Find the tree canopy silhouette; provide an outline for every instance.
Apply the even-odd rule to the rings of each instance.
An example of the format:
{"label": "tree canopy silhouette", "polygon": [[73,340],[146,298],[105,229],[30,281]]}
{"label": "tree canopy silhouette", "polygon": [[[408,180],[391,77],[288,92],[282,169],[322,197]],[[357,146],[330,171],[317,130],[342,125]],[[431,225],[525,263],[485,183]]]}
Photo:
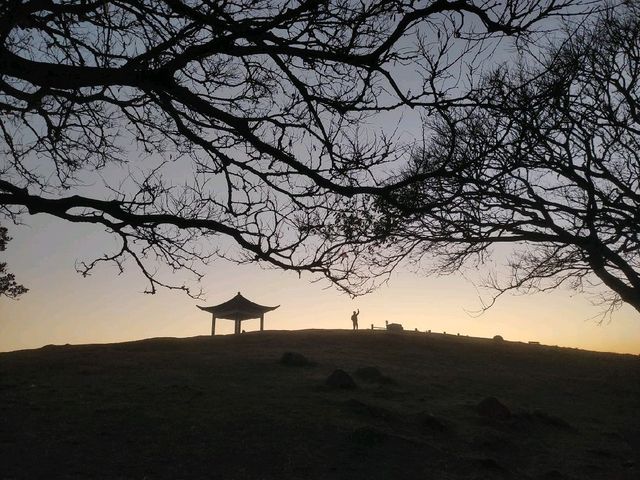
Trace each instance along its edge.
{"label": "tree canopy silhouette", "polygon": [[349,218],[348,223],[357,225],[351,238],[357,238],[352,251],[383,270],[407,259],[418,261],[428,255],[441,259],[433,270],[441,272],[457,271],[465,262],[483,260],[497,244],[510,245],[509,274],[488,278],[498,295],[510,290],[533,291],[553,289],[564,283],[578,290],[595,290],[608,311],[626,302],[640,312],[640,4],[628,1],[626,6],[604,11],[591,20],[569,29],[566,39],[544,52],[536,65],[529,56],[517,65],[501,66],[485,77],[474,106],[441,110],[437,119],[430,119],[428,126],[430,137],[401,177],[406,180],[426,175],[427,180],[409,186],[393,194],[394,204],[380,198],[370,198],[369,213],[357,222]]}
{"label": "tree canopy silhouette", "polygon": [[[394,143],[393,133],[377,126],[395,112],[419,108],[428,115],[437,109],[475,101],[474,67],[489,55],[493,39],[511,35],[516,38],[534,30],[541,20],[564,13],[576,0],[540,0],[493,2],[451,1],[391,1],[159,0],[7,0],[0,7],[0,206],[5,217],[46,213],[68,221],[100,224],[119,239],[120,248],[79,266],[86,275],[100,262],[132,259],[149,280],[149,293],[159,286],[188,289],[165,280],[155,271],[157,262],[198,274],[198,264],[220,254],[241,261],[261,261],[285,269],[320,272],[345,288],[353,266],[345,263],[342,248],[309,226],[335,222],[334,205],[343,197],[392,192],[407,182],[389,183],[384,165],[401,160],[407,152]],[[229,245],[239,246],[239,253],[229,253]]]}
{"label": "tree canopy silhouette", "polygon": [[[29,290],[23,286],[17,283],[15,279],[15,275],[7,271],[7,266],[6,262],[0,262],[0,296],[3,295],[15,299]],[[7,228],[0,225],[0,252],[6,251],[6,244],[12,239],[8,235]]]}

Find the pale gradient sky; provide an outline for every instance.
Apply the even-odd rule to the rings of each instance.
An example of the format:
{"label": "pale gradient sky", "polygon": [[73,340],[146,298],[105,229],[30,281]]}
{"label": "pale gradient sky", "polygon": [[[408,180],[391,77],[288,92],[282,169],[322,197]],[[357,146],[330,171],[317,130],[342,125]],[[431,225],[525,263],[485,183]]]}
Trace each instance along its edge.
{"label": "pale gradient sky", "polygon": [[[141,293],[147,286],[140,274],[131,267],[120,277],[113,267],[100,267],[87,279],[75,272],[74,263],[116,248],[102,231],[92,225],[74,225],[49,216],[23,217],[30,226],[15,227],[4,222],[14,239],[0,257],[30,290],[18,301],[0,297],[0,351],[40,347],[47,344],[114,342],[161,336],[185,337],[209,334],[211,317],[198,309],[196,305],[212,305],[226,301],[238,292],[258,303],[282,306],[266,316],[266,329],[351,328],[350,313],[359,307],[361,328],[366,328],[373,323],[380,326],[387,320],[402,323],[406,328],[487,337],[499,334],[509,340],[530,341],[595,350],[640,353],[640,314],[628,306],[617,312],[609,323],[599,325],[591,319],[600,312],[600,307],[593,307],[587,297],[564,290],[530,296],[506,296],[481,317],[472,317],[464,310],[475,310],[480,306],[475,288],[461,277],[425,278],[406,271],[398,271],[386,286],[369,295],[353,299],[328,286],[326,282],[310,283],[311,277],[262,269],[255,265],[239,266],[220,260],[207,267],[202,285],[206,293],[206,301],[195,301],[180,292],[161,291],[153,296]],[[422,135],[419,114],[413,111],[378,116],[378,122],[400,128],[399,140],[410,142]],[[220,334],[233,333],[233,322],[220,320],[217,329]],[[497,55],[480,64],[487,69],[505,57]],[[259,320],[243,322],[243,328],[249,331],[259,328]],[[405,88],[411,88],[416,76],[407,74]],[[142,168],[141,160],[134,156],[137,168]],[[192,168],[186,168],[182,174],[189,175]],[[174,283],[181,283],[181,277],[177,275]],[[512,53],[508,43],[505,52]]]}
{"label": "pale gradient sky", "polygon": [[[389,284],[366,296],[353,299],[327,286],[326,282],[310,283],[311,277],[262,269],[254,265],[240,266],[219,260],[207,267],[202,285],[206,292],[206,301],[194,301],[182,293],[163,291],[154,296],[141,293],[146,285],[138,272],[131,268],[118,277],[113,267],[99,267],[91,277],[83,278],[74,271],[75,260],[86,260],[103,245],[109,245],[107,236],[93,226],[71,224],[43,215],[24,218],[30,226],[8,226],[13,238],[3,256],[9,264],[9,269],[31,290],[18,301],[0,298],[0,351],[39,347],[49,344],[107,343],[154,337],[185,337],[210,334],[210,316],[197,309],[196,305],[214,305],[228,300],[239,291],[250,300],[267,305],[281,304],[280,308],[266,315],[266,329],[349,328],[351,311],[360,308],[360,326],[365,329],[373,323],[380,327],[387,320],[402,323],[405,328],[486,337],[500,334],[507,340],[526,341],[604,351],[640,354],[640,315],[627,306],[614,315],[611,322],[601,325],[590,319],[600,312],[600,307],[593,307],[585,296],[562,290],[549,294],[503,297],[491,310],[479,317],[471,317],[465,310],[477,309],[479,304],[475,287],[460,277],[425,278],[403,270],[394,275]],[[219,320],[217,327],[218,334],[233,333],[233,321]],[[259,329],[259,320],[243,321],[243,328],[248,331]]]}

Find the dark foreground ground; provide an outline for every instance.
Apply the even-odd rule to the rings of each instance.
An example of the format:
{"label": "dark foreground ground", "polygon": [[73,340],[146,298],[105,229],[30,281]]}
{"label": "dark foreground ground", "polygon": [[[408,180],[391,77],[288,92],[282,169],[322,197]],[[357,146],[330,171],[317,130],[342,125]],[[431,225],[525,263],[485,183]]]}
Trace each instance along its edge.
{"label": "dark foreground ground", "polygon": [[[238,336],[157,339],[109,345],[61,346],[0,354],[0,478],[102,478],[337,479],[640,479],[640,357],[590,352],[459,337],[410,333],[326,331],[248,333]],[[357,390],[330,389],[323,382],[336,367],[352,374],[362,366],[376,366],[395,383],[357,381]],[[512,411],[507,419],[482,416],[475,406],[488,396],[495,396]],[[284,351],[297,351],[318,364],[305,367],[284,366],[278,362]]]}

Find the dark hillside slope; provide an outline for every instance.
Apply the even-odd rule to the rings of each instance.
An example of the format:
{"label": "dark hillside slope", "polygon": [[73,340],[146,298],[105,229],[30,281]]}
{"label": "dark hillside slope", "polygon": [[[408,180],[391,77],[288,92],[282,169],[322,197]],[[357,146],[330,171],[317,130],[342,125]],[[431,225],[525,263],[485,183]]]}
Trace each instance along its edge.
{"label": "dark hillside slope", "polygon": [[[310,330],[291,332],[260,332],[231,336],[161,339],[106,345],[57,346],[0,354],[0,478],[72,478],[371,479],[640,479],[640,357],[433,334]],[[357,389],[336,389],[325,385],[326,378],[338,367],[353,376]],[[301,353],[316,365],[289,367],[278,362],[285,351]],[[358,368],[376,365],[383,377],[355,375]]]}

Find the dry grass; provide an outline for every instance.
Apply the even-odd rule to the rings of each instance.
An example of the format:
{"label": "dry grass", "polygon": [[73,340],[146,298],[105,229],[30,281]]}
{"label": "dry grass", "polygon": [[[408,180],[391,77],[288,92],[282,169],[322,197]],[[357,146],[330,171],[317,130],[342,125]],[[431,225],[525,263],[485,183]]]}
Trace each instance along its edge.
{"label": "dry grass", "polygon": [[[432,334],[310,330],[294,332],[257,332],[238,336],[159,339],[108,345],[62,346],[0,354],[0,478],[74,478],[375,479],[427,478],[432,479],[503,478],[526,479],[640,479],[640,357]],[[366,383],[356,377],[357,390],[330,390],[323,382],[336,367],[352,373],[364,366],[377,366],[392,382]],[[486,396],[495,396],[512,410],[512,418],[496,421],[479,415],[474,406]],[[301,353],[317,365],[305,367],[287,367],[278,362],[285,350]]]}

